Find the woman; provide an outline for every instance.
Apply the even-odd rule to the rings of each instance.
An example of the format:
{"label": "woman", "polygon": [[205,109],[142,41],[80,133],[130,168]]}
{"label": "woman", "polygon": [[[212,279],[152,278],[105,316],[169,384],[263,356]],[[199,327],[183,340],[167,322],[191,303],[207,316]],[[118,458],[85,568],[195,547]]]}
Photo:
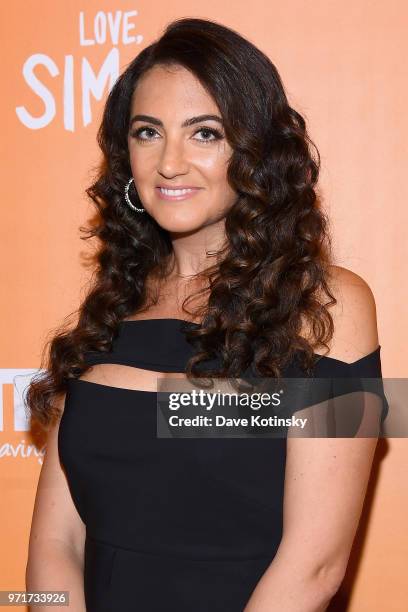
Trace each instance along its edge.
{"label": "woman", "polygon": [[77,323],[52,338],[46,372],[31,384],[26,398],[34,418],[48,428],[47,450],[39,481],[30,536],[27,589],[69,589],[71,609],[102,612],[106,610],[262,612],[323,611],[342,581],[362,508],[377,438],[300,439],[289,431],[286,439],[164,439],[156,436],[156,384],[159,377],[239,376],[250,367],[261,377],[298,376],[311,371],[318,376],[381,376],[375,305],[371,290],[361,277],[331,262],[327,221],[315,198],[320,161],[313,158],[303,118],[289,106],[277,69],[263,53],[237,33],[212,21],[184,18],[170,24],[159,40],[142,51],[126,69],[109,94],[97,140],[104,155],[97,181],[86,191],[98,208],[98,219],[88,234],[101,240],[94,285],[81,305]]}

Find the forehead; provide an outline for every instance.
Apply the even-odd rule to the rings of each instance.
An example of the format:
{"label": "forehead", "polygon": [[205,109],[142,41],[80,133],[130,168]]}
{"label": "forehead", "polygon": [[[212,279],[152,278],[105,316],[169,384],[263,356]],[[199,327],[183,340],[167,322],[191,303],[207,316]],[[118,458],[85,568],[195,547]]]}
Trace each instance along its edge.
{"label": "forehead", "polygon": [[184,116],[186,111],[193,109],[198,112],[217,112],[217,106],[215,102],[194,74],[182,66],[161,66],[157,65],[144,74],[139,81],[133,94],[131,108],[133,113],[148,113],[154,115],[155,110],[162,115],[167,114],[172,117]]}

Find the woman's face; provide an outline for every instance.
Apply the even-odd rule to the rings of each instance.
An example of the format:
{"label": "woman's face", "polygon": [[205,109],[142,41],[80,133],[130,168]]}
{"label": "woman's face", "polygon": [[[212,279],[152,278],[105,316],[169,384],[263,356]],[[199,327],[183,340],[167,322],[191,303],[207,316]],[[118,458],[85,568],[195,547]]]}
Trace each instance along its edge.
{"label": "woman's face", "polygon": [[[168,68],[157,65],[147,72],[138,83],[132,99],[128,140],[130,160],[135,186],[143,206],[161,227],[171,232],[193,231],[212,224],[223,218],[238,196],[228,184],[226,176],[228,161],[233,151],[226,140],[220,114],[216,104],[193,74],[181,66]],[[167,194],[162,194],[159,187],[172,190],[188,187],[193,190],[177,198],[171,190]],[[220,119],[197,119],[203,115],[214,115]]]}

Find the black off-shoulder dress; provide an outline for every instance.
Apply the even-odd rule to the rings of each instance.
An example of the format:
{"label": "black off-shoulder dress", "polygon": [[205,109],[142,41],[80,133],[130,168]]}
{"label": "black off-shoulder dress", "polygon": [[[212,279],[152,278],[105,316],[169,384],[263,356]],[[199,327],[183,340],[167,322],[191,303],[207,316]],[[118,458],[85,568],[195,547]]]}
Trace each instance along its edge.
{"label": "black off-shoulder dress", "polygon": [[[66,475],[74,503],[86,527],[84,579],[87,612],[241,612],[258,582],[277,552],[282,535],[284,479],[286,456],[286,438],[264,439],[158,438],[156,434],[156,392],[117,387],[70,378],[58,435],[59,456]],[[161,372],[184,372],[185,364],[194,351],[182,331],[197,324],[177,319],[149,319],[122,322],[110,353],[89,353],[86,358],[90,364],[106,363],[119,364]],[[319,357],[315,367],[316,377],[381,377],[380,346],[371,353],[351,364],[329,357]],[[288,377],[304,375],[294,360],[283,374]],[[388,406],[385,399],[382,420],[386,417]]]}

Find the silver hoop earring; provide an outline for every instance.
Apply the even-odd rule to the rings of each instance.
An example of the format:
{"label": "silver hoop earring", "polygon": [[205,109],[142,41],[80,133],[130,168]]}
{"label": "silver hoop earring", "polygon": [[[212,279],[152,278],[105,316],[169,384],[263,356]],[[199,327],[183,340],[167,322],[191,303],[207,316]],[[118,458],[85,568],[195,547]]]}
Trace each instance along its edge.
{"label": "silver hoop earring", "polygon": [[125,190],[125,200],[128,205],[134,210],[138,212],[145,212],[145,208],[138,208],[134,206],[130,200],[128,193],[131,184],[134,179],[135,178],[131,177],[126,185]]}

